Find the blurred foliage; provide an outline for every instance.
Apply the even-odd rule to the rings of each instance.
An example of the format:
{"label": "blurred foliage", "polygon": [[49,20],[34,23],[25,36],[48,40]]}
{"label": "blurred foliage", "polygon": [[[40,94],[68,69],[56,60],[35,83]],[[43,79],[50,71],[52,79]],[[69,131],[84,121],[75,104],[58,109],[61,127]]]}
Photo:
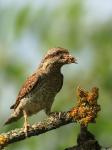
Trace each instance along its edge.
{"label": "blurred foliage", "polygon": [[93,73],[95,73],[98,69],[99,71],[98,75],[99,77],[97,78],[102,78],[98,81],[101,82],[102,88],[105,88],[105,90],[110,90],[111,92],[112,84],[111,80],[112,70],[112,64],[111,66],[112,61],[111,57],[112,53],[112,41],[111,43],[112,39],[112,22],[110,21],[108,22],[103,25],[98,27],[95,33],[94,32],[91,38],[92,43],[94,46],[96,51],[96,55],[95,68],[93,69]]}
{"label": "blurred foliage", "polygon": [[[66,3],[62,3],[59,7],[55,9],[50,11],[46,8],[44,6],[43,10],[40,11],[41,17],[40,16],[40,15],[36,17],[33,23],[34,30],[38,31],[36,33],[38,37],[38,33],[41,39],[42,43],[46,45],[47,46],[51,45],[52,46],[57,45],[57,43],[62,46],[71,48],[72,50],[74,47],[80,47],[81,38],[81,27],[80,25],[81,19],[83,12],[82,5],[81,1],[71,1],[71,3],[67,2]],[[74,18],[76,19],[73,19]]]}
{"label": "blurred foliage", "polygon": [[[112,31],[112,21],[109,20],[109,21],[104,24],[103,23],[101,27],[101,25],[97,27],[96,31],[97,32],[93,33],[92,38],[93,44],[95,44],[96,48],[100,50],[100,51],[105,50],[106,52],[106,49],[111,49],[112,45],[112,41],[111,43],[112,37],[112,33],[111,35]],[[108,53],[107,54],[108,56]]]}
{"label": "blurred foliage", "polygon": [[[39,50],[41,46],[42,52],[50,47],[61,46],[70,49],[78,58],[78,65],[70,68],[70,66],[64,67],[63,71],[65,75],[65,79],[64,86],[62,90],[57,96],[53,106],[52,110],[67,110],[73,106],[75,102],[74,93],[75,90],[73,88],[80,84],[84,87],[88,87],[89,88],[95,85],[100,88],[100,93],[99,102],[101,105],[102,110],[99,115],[97,119],[97,123],[90,126],[90,130],[92,130],[96,136],[101,145],[110,145],[112,142],[112,135],[111,137],[112,125],[111,117],[112,111],[111,107],[112,101],[111,99],[112,95],[112,84],[111,80],[112,72],[112,49],[112,22],[111,17],[106,21],[102,23],[93,22],[95,23],[89,27],[85,22],[86,10],[84,6],[85,1],[78,0],[74,1],[63,1],[56,5],[52,5],[46,2],[41,5],[35,6],[35,7],[29,4],[21,7],[14,6],[13,4],[6,7],[0,9],[0,72],[1,70],[0,79],[0,90],[1,107],[4,106],[1,113],[1,122],[4,118],[4,122],[8,116],[7,109],[9,113],[9,105],[8,100],[11,102],[13,95],[5,95],[5,91],[10,84],[12,88],[18,90],[18,89],[27,75],[30,66],[34,64],[33,59],[26,61],[29,50],[25,49],[25,53],[23,53],[20,57],[18,52],[21,47],[18,46],[24,41],[19,40],[26,38],[25,35],[36,41],[38,51],[36,50],[34,55],[40,54],[41,50]],[[6,148],[8,150],[17,150],[21,149],[34,150],[38,149],[41,150],[47,149],[58,150],[62,150],[66,147],[70,147],[76,142],[76,138],[78,131],[77,124],[74,128],[73,125],[70,125],[59,129],[42,135],[36,138],[29,139],[20,143],[14,144]],[[17,127],[21,127],[23,119],[16,123],[3,128],[1,128],[1,132],[10,130]],[[32,117],[33,121],[41,119],[43,114]],[[29,45],[29,41],[25,43],[25,44]],[[91,60],[89,65],[87,60]],[[17,95],[16,91],[14,91],[14,95]],[[19,43],[15,46],[15,43]],[[24,43],[22,46],[24,49]],[[41,59],[37,57],[37,59]],[[10,94],[10,88],[9,91]]]}
{"label": "blurred foliage", "polygon": [[28,6],[26,7],[21,9],[18,13],[16,17],[15,26],[15,32],[17,35],[21,33],[22,31],[23,33],[23,29],[28,27],[26,26],[29,24],[30,18],[29,20],[30,7]]}

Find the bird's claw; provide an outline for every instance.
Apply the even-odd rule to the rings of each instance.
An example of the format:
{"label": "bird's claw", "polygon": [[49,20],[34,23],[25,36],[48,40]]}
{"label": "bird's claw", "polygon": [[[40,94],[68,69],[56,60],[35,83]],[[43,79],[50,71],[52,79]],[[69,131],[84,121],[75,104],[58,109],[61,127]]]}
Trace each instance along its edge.
{"label": "bird's claw", "polygon": [[26,124],[25,123],[24,128],[25,137],[28,137],[28,131],[30,128],[31,127],[30,124]]}

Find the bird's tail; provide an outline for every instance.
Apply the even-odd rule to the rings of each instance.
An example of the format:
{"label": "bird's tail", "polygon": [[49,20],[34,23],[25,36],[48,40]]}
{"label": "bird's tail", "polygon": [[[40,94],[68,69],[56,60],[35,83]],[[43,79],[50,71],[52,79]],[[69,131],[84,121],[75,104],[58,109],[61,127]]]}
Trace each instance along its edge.
{"label": "bird's tail", "polygon": [[11,115],[10,119],[9,117],[8,120],[3,124],[5,125],[9,124],[18,120],[21,116],[19,115],[20,116]]}

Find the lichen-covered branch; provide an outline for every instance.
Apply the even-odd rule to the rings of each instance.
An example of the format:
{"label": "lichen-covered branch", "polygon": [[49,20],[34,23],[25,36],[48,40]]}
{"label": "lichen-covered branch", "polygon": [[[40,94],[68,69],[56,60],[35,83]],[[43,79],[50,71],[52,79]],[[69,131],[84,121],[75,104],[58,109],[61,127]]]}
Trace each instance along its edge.
{"label": "lichen-covered branch", "polygon": [[77,87],[77,105],[74,107],[73,108],[70,112],[70,116],[75,118],[75,120],[77,120],[80,124],[82,126],[87,127],[89,123],[95,123],[95,118],[96,120],[97,115],[101,108],[100,107],[100,106],[97,101],[98,101],[99,91],[100,90],[96,87],[94,87],[89,91],[88,91],[80,87]]}
{"label": "lichen-covered branch", "polygon": [[77,90],[77,98],[78,96],[77,104],[70,112],[69,114],[70,116],[76,118],[74,119],[80,123],[80,132],[78,136],[77,137],[77,145],[64,149],[67,150],[101,150],[101,147],[95,138],[95,137],[87,128],[89,123],[94,123],[97,116],[97,114],[100,110],[100,105],[97,104],[97,100],[99,95],[99,89],[96,87],[94,87],[89,91],[86,90],[81,88],[82,87],[78,87]]}
{"label": "lichen-covered branch", "polygon": [[[100,110],[100,105],[97,104],[97,100],[98,98],[99,92],[98,88],[95,87],[90,90],[91,91],[85,91],[87,90],[80,88],[82,87],[78,87],[77,90],[77,105],[67,112],[57,112],[51,113],[51,114],[48,118],[43,121],[39,122],[36,124],[32,125],[29,129],[27,133],[27,137],[26,136],[26,135],[23,128],[19,129],[16,129],[0,135],[0,149],[2,149],[9,144],[26,139],[26,138],[33,136],[39,135],[41,134],[49,131],[60,127],[67,124],[75,122],[79,122],[81,127],[81,130],[80,135],[78,138],[78,145],[74,147],[78,148],[78,150],[82,150],[82,146],[81,142],[85,142],[82,144],[84,145],[83,150],[90,150],[91,149],[87,149],[87,146],[97,146],[101,147],[98,145],[91,145],[95,142],[98,144],[94,137],[87,129],[88,124],[91,123],[95,122],[95,120],[97,116],[97,114]],[[90,135],[89,145],[88,143],[88,139]],[[85,145],[86,147],[85,149],[84,149]],[[74,150],[76,150],[75,148]],[[85,140],[82,140],[83,139]]]}
{"label": "lichen-covered branch", "polygon": [[0,149],[2,149],[9,144],[20,141],[32,136],[36,136],[49,131],[60,127],[61,126],[74,122],[75,122],[73,118],[69,117],[68,112],[55,112],[57,113],[52,113],[48,118],[43,121],[39,122],[38,123],[31,126],[28,131],[28,135],[26,138],[24,131],[24,129],[23,128],[12,130],[6,133],[1,134],[0,137]]}

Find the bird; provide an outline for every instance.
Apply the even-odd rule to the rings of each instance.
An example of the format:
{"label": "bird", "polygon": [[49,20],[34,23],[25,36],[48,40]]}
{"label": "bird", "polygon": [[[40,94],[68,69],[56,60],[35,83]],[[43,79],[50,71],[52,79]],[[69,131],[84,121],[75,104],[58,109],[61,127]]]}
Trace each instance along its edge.
{"label": "bird", "polygon": [[69,54],[69,50],[64,48],[59,47],[53,48],[49,49],[43,58],[39,66],[33,74],[28,77],[23,85],[20,90],[16,99],[16,102],[9,108],[14,110],[9,118],[5,123],[5,125],[9,124],[16,121],[22,117],[24,117],[24,131],[26,134],[27,136],[28,127],[29,129],[28,117],[39,112],[39,111],[44,110],[47,115],[50,115],[51,111],[51,107],[57,94],[61,89],[63,85],[63,75],[61,72],[61,70],[62,66],[66,64],[77,63],[77,62],[76,58]]}

